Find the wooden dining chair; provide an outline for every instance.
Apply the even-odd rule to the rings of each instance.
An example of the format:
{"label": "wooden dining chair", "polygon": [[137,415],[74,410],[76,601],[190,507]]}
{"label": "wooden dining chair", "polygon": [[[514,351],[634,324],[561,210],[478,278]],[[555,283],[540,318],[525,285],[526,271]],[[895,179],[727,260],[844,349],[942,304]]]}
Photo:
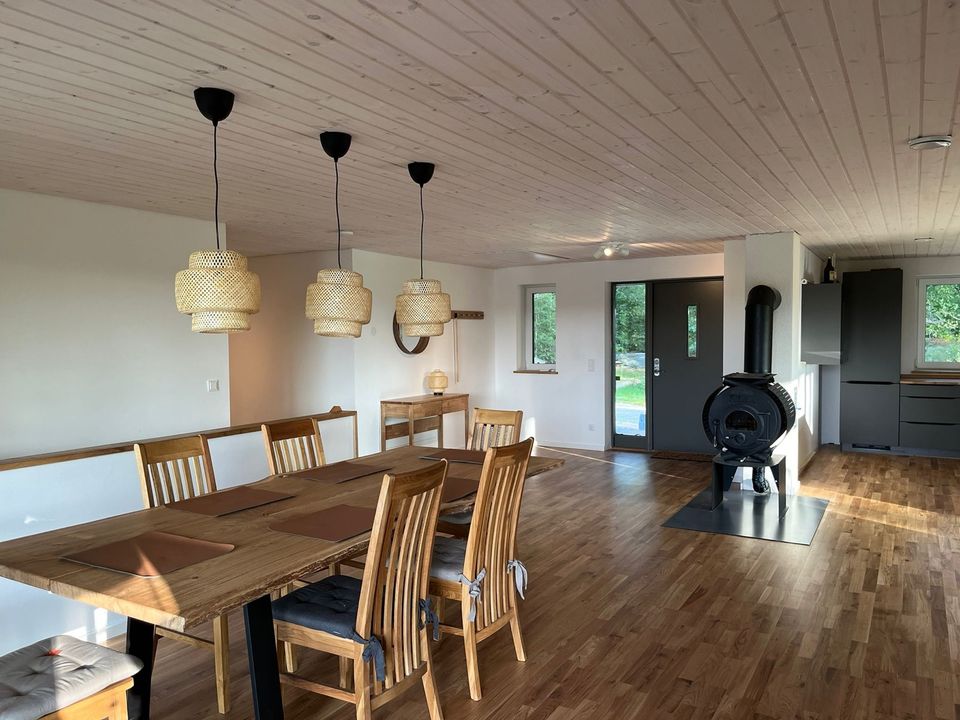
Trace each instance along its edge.
{"label": "wooden dining chair", "polygon": [[[472,427],[468,449],[485,451],[491,447],[508,445],[519,442],[523,415],[521,410],[512,411],[475,408],[472,414]],[[465,539],[473,516],[472,509],[458,513],[441,515],[438,521],[438,531],[444,534]]]}
{"label": "wooden dining chair", "polygon": [[[145,508],[154,508],[173,502],[215,492],[217,488],[207,440],[203,435],[134,444],[134,450],[140,478]],[[156,634],[199,648],[212,650],[214,654],[218,711],[222,714],[229,712],[229,636],[227,615],[221,615],[213,620],[212,641],[160,627],[156,628]]]}
{"label": "wooden dining chair", "polygon": [[[277,639],[339,656],[340,660],[340,688],[324,685],[293,673],[281,673],[281,682],[355,705],[358,720],[369,720],[372,711],[403,693],[413,683],[421,679],[431,720],[442,720],[428,637],[428,622],[435,618],[427,594],[434,535],[447,464],[445,460],[420,470],[384,477],[361,579],[338,574],[290,593],[272,604]],[[349,661],[353,661],[351,690]]]}
{"label": "wooden dining chair", "polygon": [[532,438],[516,444],[488,449],[483,466],[474,512],[467,539],[437,536],[429,580],[431,596],[460,601],[462,624],[458,627],[442,624],[441,632],[461,636],[464,640],[469,687],[472,700],[481,700],[481,691],[477,652],[478,644],[509,624],[518,661],[526,661],[517,609],[517,594],[523,595],[526,583],[526,569],[516,556],[516,537],[526,471],[533,444]]}
{"label": "wooden dining chair", "polygon": [[521,410],[512,411],[475,408],[472,414],[469,450],[486,450],[490,447],[503,446],[519,442],[523,415]]}
{"label": "wooden dining chair", "polygon": [[325,465],[324,451],[318,423],[315,418],[302,418],[263,424],[261,428],[267,457],[270,474],[291,473]]}

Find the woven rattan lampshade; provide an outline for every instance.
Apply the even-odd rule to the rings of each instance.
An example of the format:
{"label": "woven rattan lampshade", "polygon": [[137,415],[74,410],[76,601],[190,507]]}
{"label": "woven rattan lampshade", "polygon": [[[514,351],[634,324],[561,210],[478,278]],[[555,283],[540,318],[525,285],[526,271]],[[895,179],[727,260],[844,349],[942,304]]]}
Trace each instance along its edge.
{"label": "woven rattan lampshade", "polygon": [[403,283],[401,294],[396,297],[396,311],[397,321],[401,326],[403,334],[409,337],[422,337],[443,335],[443,325],[451,319],[451,303],[449,294],[442,292],[441,281],[421,278],[409,280]]}
{"label": "woven rattan lampshade", "polygon": [[363,279],[361,274],[348,270],[333,268],[320,270],[317,275],[317,281],[308,286],[306,296],[306,317],[314,321],[314,332],[318,335],[337,337],[360,337],[362,325],[370,322],[372,303],[372,292],[363,286]]}
{"label": "woven rattan lampshade", "polygon": [[177,273],[175,279],[175,302],[179,312],[191,315],[193,333],[229,333],[249,330],[249,315],[259,313],[261,298],[260,277],[249,271],[247,258],[234,251],[221,249],[219,222],[219,179],[217,171],[217,125],[228,117],[233,107],[235,96],[229,91],[217,88],[197,88],[194,92],[195,101],[202,115],[213,124],[214,223],[217,249],[193,252],[189,257],[188,268]]}
{"label": "woven rattan lampshade", "polygon": [[175,298],[178,311],[192,316],[192,331],[204,333],[227,333],[249,330],[248,315],[259,312],[261,295],[259,276],[247,270],[247,258],[237,252],[226,250],[196,251],[189,256],[188,268],[177,273],[175,279]]}

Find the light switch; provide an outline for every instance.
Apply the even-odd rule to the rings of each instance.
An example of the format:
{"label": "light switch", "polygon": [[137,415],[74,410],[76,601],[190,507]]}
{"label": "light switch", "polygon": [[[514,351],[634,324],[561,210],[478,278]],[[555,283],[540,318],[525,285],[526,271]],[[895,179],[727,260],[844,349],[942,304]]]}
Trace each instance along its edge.
{"label": "light switch", "polygon": [[591,358],[587,360],[587,371],[590,372],[595,372],[596,367],[596,363],[595,359]]}
{"label": "light switch", "polygon": [[208,392],[215,392],[219,391],[219,379],[208,379],[206,382],[206,387]]}

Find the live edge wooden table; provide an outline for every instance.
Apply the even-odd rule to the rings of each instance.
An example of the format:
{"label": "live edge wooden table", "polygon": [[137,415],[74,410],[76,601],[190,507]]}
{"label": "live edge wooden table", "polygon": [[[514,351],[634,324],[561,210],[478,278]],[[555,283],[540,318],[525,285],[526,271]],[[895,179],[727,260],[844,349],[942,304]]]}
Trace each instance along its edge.
{"label": "live edge wooden table", "polygon": [[[386,450],[387,440],[408,436],[408,445],[414,445],[414,434],[435,430],[438,434],[438,447],[443,448],[443,415],[462,411],[464,415],[464,426],[465,448],[468,443],[470,430],[468,418],[469,394],[461,393],[450,393],[441,395],[430,394],[381,400],[381,451]],[[404,419],[406,422],[387,424],[388,419]]]}
{"label": "live edge wooden table", "polygon": [[[290,499],[220,517],[211,517],[165,507],[150,509],[0,543],[0,576],[127,616],[127,651],[145,663],[129,693],[129,718],[149,719],[155,625],[181,632],[237,608],[243,607],[255,716],[259,720],[281,720],[283,713],[270,593],[341,560],[364,551],[369,539],[368,533],[337,543],[271,530],[268,526],[286,518],[346,503],[375,508],[384,472],[380,472],[336,485],[284,475],[268,477],[252,486],[295,495]],[[131,537],[150,530],[159,530],[211,541],[233,543],[237,548],[228,554],[190,566],[161,577],[148,579],[82,565],[62,559],[63,555]],[[366,463],[390,466],[390,472],[404,472],[430,463],[420,457],[433,452],[433,448],[403,447],[359,459]],[[564,460],[533,456],[528,467],[528,478],[560,466]],[[480,465],[452,462],[448,473],[479,480]],[[473,496],[443,506],[452,512],[473,505]]]}

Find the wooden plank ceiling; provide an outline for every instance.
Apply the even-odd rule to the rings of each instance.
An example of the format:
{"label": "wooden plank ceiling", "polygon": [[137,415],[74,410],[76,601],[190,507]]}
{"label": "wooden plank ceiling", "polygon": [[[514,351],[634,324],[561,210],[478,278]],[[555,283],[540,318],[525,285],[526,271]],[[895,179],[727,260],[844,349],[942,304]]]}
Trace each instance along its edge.
{"label": "wooden plank ceiling", "polygon": [[403,255],[417,254],[417,189],[404,170],[411,159],[437,162],[436,178],[426,187],[427,258],[493,267],[532,263],[533,252],[587,259],[604,239],[631,243],[635,257],[717,251],[723,238],[794,228],[817,253],[853,257],[960,253],[960,150],[916,152],[905,144],[914,135],[951,133],[956,122],[960,63],[960,4],[950,0],[249,0],[3,0],[0,4],[0,186],[197,217],[211,216],[210,126],[198,115],[190,92],[197,85],[225,86],[238,94],[235,112],[221,127],[222,214],[233,247],[254,255],[334,247],[333,168],[316,139],[320,130],[337,129],[354,133],[354,146],[342,163],[342,200],[347,246]]}

